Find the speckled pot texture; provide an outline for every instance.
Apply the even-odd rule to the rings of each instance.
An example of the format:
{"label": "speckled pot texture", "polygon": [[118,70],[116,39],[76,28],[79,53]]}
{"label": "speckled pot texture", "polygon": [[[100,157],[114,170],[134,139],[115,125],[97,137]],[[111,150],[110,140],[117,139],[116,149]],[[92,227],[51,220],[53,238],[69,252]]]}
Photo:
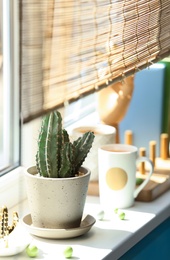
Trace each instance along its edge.
{"label": "speckled pot texture", "polygon": [[84,173],[84,175],[78,177],[70,178],[46,178],[37,176],[36,167],[34,166],[29,168],[28,168],[25,174],[28,202],[33,224],[36,227],[45,228],[62,229],[79,227],[80,225],[84,209],[90,176],[90,170],[84,167],[80,167],[80,171]]}

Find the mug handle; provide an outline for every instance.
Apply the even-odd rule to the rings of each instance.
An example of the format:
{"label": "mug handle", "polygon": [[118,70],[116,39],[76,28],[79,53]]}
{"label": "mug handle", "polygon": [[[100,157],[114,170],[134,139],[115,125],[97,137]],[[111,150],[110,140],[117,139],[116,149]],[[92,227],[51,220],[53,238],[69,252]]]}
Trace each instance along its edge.
{"label": "mug handle", "polygon": [[149,181],[152,174],[154,170],[154,167],[152,161],[146,157],[139,157],[138,159],[137,157],[136,164],[137,164],[141,162],[148,162],[150,166],[150,170],[148,174],[147,173],[147,178],[135,189],[134,194],[134,198],[136,198],[139,193],[145,186]]}

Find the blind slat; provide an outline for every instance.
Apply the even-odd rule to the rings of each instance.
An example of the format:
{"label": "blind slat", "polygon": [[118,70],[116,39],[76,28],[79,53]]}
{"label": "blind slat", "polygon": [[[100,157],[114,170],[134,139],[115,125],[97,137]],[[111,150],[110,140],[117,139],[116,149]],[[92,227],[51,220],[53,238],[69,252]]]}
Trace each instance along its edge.
{"label": "blind slat", "polygon": [[65,102],[71,102],[83,95],[87,95],[106,87],[109,82],[112,83],[132,74],[169,55],[170,51],[170,0],[128,0],[96,0],[92,1],[56,0],[20,0],[20,17],[21,29],[20,33],[21,67],[22,109],[23,121],[27,122],[51,110],[64,106]]}

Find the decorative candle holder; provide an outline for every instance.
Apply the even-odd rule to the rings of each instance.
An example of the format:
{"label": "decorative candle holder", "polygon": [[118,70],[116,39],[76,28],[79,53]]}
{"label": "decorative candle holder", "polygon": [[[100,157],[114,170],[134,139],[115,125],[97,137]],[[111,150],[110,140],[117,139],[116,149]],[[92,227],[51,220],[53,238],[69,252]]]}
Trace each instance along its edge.
{"label": "decorative candle holder", "polygon": [[19,221],[18,213],[17,212],[13,212],[12,223],[12,225],[9,225],[8,220],[9,222],[8,214],[8,210],[6,206],[2,206],[0,213],[0,240],[3,240],[4,242],[5,247],[7,248],[8,246],[8,238],[9,234],[13,231]]}

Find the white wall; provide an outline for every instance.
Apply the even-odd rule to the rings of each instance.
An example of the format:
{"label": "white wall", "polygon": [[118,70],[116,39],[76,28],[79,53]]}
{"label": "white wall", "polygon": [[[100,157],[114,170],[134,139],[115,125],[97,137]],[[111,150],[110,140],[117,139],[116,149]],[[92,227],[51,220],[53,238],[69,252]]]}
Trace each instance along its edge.
{"label": "white wall", "polygon": [[37,143],[39,131],[40,129],[41,119],[39,118],[40,119],[36,119],[31,122],[24,125],[23,125],[22,129],[21,154],[21,165],[27,167],[34,165],[35,165],[35,158],[37,147]]}

